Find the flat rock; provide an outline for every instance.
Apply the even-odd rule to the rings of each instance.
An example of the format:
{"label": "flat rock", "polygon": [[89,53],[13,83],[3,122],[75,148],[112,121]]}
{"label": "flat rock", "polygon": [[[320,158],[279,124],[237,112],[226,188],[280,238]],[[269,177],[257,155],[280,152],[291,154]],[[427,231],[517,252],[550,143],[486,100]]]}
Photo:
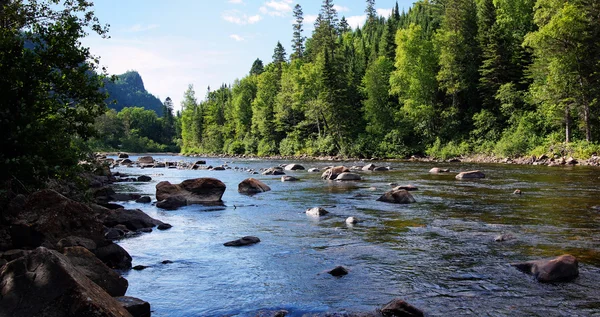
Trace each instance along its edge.
{"label": "flat rock", "polygon": [[124,308],[134,317],[151,317],[151,307],[149,303],[140,299],[134,297],[126,296],[114,297],[122,306]]}
{"label": "flat rock", "polygon": [[249,195],[251,195],[263,192],[270,191],[271,189],[270,187],[261,181],[257,179],[253,178],[247,178],[238,184],[238,192],[242,194]]}
{"label": "flat rock", "polygon": [[525,273],[533,275],[537,281],[545,283],[556,282],[568,282],[579,276],[578,261],[573,255],[565,254],[553,259],[545,260],[539,260],[510,264],[519,270]]}
{"label": "flat rock", "polygon": [[353,173],[346,172],[339,174],[335,179],[335,180],[340,181],[354,181],[361,180],[361,176],[357,174]]}
{"label": "flat rock", "polygon": [[99,286],[72,265],[69,259],[56,251],[40,247],[27,256],[8,263],[0,269],[0,316],[87,316],[110,317],[131,317],[131,314]]}
{"label": "flat rock", "polygon": [[470,171],[462,172],[455,176],[456,179],[478,179],[485,178],[485,174],[478,170],[474,170],[476,171]]}
{"label": "flat rock", "polygon": [[261,174],[266,175],[286,175],[280,167],[273,167],[266,170]]}
{"label": "flat rock", "polygon": [[281,180],[282,182],[286,182],[299,181],[299,179],[295,177],[291,176],[282,176]]}
{"label": "flat rock", "polygon": [[112,210],[109,215],[107,215],[103,222],[105,226],[109,227],[113,227],[120,224],[126,226],[128,230],[135,231],[146,228],[152,228],[159,225],[164,223],[162,221],[152,218],[142,211],[138,209],[134,209],[128,210],[126,209]]}
{"label": "flat rock", "polygon": [[434,167],[435,168],[430,169],[429,172],[430,173],[447,173],[451,171],[448,169],[446,169]]}
{"label": "flat rock", "polygon": [[306,210],[306,214],[310,216],[314,216],[317,217],[325,215],[329,213],[328,211],[321,207],[314,207]]}
{"label": "flat rock", "polygon": [[402,189],[401,190],[397,190],[391,189],[393,190],[388,191],[378,198],[377,201],[388,202],[386,203],[405,204],[413,203],[416,201],[415,200],[411,194],[406,190]]}
{"label": "flat rock", "polygon": [[231,241],[224,243],[224,246],[232,246],[236,247],[241,246],[245,246],[255,244],[260,242],[260,239],[256,237],[252,236],[246,236],[239,239]]}

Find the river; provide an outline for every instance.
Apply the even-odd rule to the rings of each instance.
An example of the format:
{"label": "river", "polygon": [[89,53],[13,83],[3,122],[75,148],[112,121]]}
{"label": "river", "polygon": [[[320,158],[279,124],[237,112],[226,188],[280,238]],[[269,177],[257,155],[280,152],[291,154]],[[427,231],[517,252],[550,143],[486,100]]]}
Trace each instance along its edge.
{"label": "river", "polygon": [[[215,166],[226,164],[233,169],[222,171],[130,168],[117,166],[113,172],[152,176],[153,182],[118,185],[116,190],[148,194],[154,199],[156,182],[167,180],[174,183],[196,177],[213,177],[225,182],[224,207],[194,205],[167,212],[148,204],[124,203],[125,208],[139,208],[153,217],[174,225],[170,230],[148,233],[118,242],[133,256],[133,265],[147,265],[147,270],[123,272],[129,283],[127,294],[151,302],[153,316],[254,316],[258,310],[288,310],[293,317],[309,313],[372,311],[394,298],[401,298],[433,316],[600,316],[600,209],[600,169],[591,167],[558,167],[491,164],[396,162],[372,162],[392,168],[386,172],[360,172],[363,181],[341,183],[321,180],[320,174],[303,171],[285,171],[299,182],[281,182],[281,176],[252,175],[240,169],[258,169],[296,162],[307,168],[321,168],[334,163],[323,161],[295,161],[206,158],[207,164]],[[508,263],[558,256],[568,252],[580,260],[580,276],[572,282],[559,284],[542,284],[512,267]],[[409,205],[396,205],[375,201],[381,194],[392,187],[388,183],[411,184],[420,188],[412,193],[417,202]],[[249,197],[237,193],[237,184],[248,177],[256,177],[271,187],[271,191]],[[262,242],[249,247],[227,248],[222,243],[247,235],[258,236]],[[455,180],[456,171],[482,170],[487,178],[479,180]],[[318,219],[306,216],[305,209],[323,206],[331,213]],[[341,264],[349,269],[349,275],[336,279],[325,272]],[[199,158],[155,156],[158,161],[194,161]],[[511,233],[516,239],[503,242],[494,242],[494,236]],[[431,167],[450,168],[451,174],[429,174]],[[344,220],[351,215],[364,221],[351,227]],[[345,161],[334,165],[364,165],[371,162]],[[523,195],[513,195],[514,189],[522,189]],[[174,262],[162,265],[163,259]]]}

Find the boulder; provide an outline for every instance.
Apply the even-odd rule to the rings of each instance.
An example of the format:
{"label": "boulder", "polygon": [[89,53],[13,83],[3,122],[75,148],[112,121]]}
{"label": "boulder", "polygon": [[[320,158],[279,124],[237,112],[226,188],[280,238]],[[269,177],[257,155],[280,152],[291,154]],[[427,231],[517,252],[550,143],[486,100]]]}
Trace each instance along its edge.
{"label": "boulder", "polygon": [[335,179],[335,180],[340,181],[354,181],[361,180],[361,176],[357,174],[353,173],[346,172],[339,174]]}
{"label": "boulder", "polygon": [[109,215],[105,218],[103,222],[105,226],[109,227],[113,227],[120,224],[126,226],[128,230],[135,231],[145,228],[152,228],[159,225],[164,223],[162,221],[152,218],[142,211],[138,209],[127,210],[125,209],[121,209],[117,210],[111,211]]}
{"label": "boulder", "polygon": [[139,163],[144,164],[150,164],[154,163],[154,160],[152,156],[142,156],[137,159],[138,164]]}
{"label": "boulder", "polygon": [[95,214],[91,208],[85,205],[69,199],[53,190],[44,190],[33,193],[29,196],[19,216],[20,220],[11,227],[11,238],[17,248],[22,247],[33,248],[43,245],[55,248],[57,243],[62,239],[71,236],[75,236],[88,239],[98,244],[104,243],[103,226],[101,222],[95,218]]}
{"label": "boulder", "polygon": [[60,240],[57,244],[57,249],[59,250],[63,250],[64,248],[71,247],[83,247],[91,251],[96,250],[97,246],[95,242],[89,239],[84,238],[80,237],[70,236]]}
{"label": "boulder", "polygon": [[111,296],[122,296],[125,294],[128,287],[128,281],[113,270],[108,267],[91,252],[85,248],[77,246],[73,247],[68,247],[63,250],[63,254],[70,260],[71,264],[77,268],[87,277],[107,292]]}
{"label": "boulder", "polygon": [[470,171],[462,172],[455,176],[456,179],[476,179],[485,178],[485,174],[480,171],[476,170],[474,171]]}
{"label": "boulder", "polygon": [[448,169],[446,169],[434,167],[435,168],[430,169],[429,172],[430,173],[447,173],[451,171]]}
{"label": "boulder", "polygon": [[340,277],[348,274],[348,270],[344,267],[342,266],[338,266],[333,269],[327,272],[333,276],[338,277]]}
{"label": "boulder", "polygon": [[126,153],[119,153],[118,156],[118,158],[124,158],[122,159],[129,158],[129,155]]}
{"label": "boulder", "polygon": [[225,167],[221,166],[216,166],[212,168],[211,169],[211,170],[216,171],[224,171],[225,169]]}
{"label": "boulder", "polygon": [[128,201],[140,199],[141,195],[133,193],[116,193],[110,196],[110,198],[111,201]]}
{"label": "boulder", "polygon": [[266,170],[261,174],[266,175],[285,175],[285,174],[282,170],[282,168],[278,167],[273,167]]}
{"label": "boulder", "polygon": [[405,204],[413,203],[416,201],[415,200],[411,194],[406,190],[393,190],[395,189],[388,191],[378,198],[377,201],[388,202],[386,203]]}
{"label": "boulder", "polygon": [[28,250],[16,249],[11,249],[13,250],[8,250],[0,254],[0,258],[7,261],[8,262],[24,257],[30,254],[32,252]]}
{"label": "boulder", "polygon": [[151,317],[151,307],[149,303],[140,299],[133,297],[125,296],[115,297],[115,298],[122,306],[124,308],[134,317]]}
{"label": "boulder", "polygon": [[173,227],[171,226],[173,225],[171,225],[167,223],[164,223],[157,226],[158,231],[159,230],[167,230]]}
{"label": "boulder", "polygon": [[568,282],[579,276],[578,261],[574,256],[567,254],[549,260],[539,260],[520,263],[516,263],[510,264],[519,270],[526,273],[534,276],[537,281],[545,283],[558,282]]}
{"label": "boulder", "polygon": [[222,245],[227,246],[232,246],[236,247],[241,246],[245,246],[255,244],[260,242],[260,240],[258,237],[250,236],[246,236],[239,239],[227,242]]}
{"label": "boulder", "polygon": [[270,191],[271,189],[270,187],[261,181],[254,178],[247,178],[238,184],[238,192],[242,194],[249,195],[251,195],[263,192]]}
{"label": "boulder", "polygon": [[72,265],[68,258],[55,251],[40,247],[26,257],[7,263],[0,271],[0,315],[21,316],[87,316],[110,317],[131,317],[131,314],[99,286]]}
{"label": "boulder", "polygon": [[135,200],[136,203],[151,203],[152,199],[148,196],[143,196]]}
{"label": "boulder", "polygon": [[281,181],[283,182],[298,181],[299,179],[295,177],[291,176],[282,176]]}
{"label": "boulder", "polygon": [[223,194],[226,188],[225,184],[219,180],[214,178],[197,178],[183,181],[181,184],[172,184],[167,181],[162,181],[156,185],[156,197],[159,202],[174,197],[182,198],[177,202],[185,201],[186,205],[195,204],[202,204],[220,202]]}
{"label": "boulder", "polygon": [[319,207],[315,207],[313,208],[307,209],[306,212],[307,215],[317,217],[325,215],[330,213],[323,208]]}
{"label": "boulder", "polygon": [[394,187],[393,190],[400,190],[413,191],[417,191],[418,189],[419,188],[413,185],[409,184],[410,185],[402,185]]}
{"label": "boulder", "polygon": [[108,228],[106,232],[105,233],[105,238],[112,241],[113,240],[117,240],[123,238],[125,235],[125,231],[115,228]]}
{"label": "boulder", "polygon": [[511,234],[503,234],[496,236],[494,239],[494,241],[498,242],[502,242],[515,239],[515,237]]}
{"label": "boulder", "polygon": [[522,193],[523,192],[519,189],[517,189],[512,193],[516,195],[521,195]]}
{"label": "boulder", "polygon": [[383,166],[378,166],[380,167],[376,167],[372,170],[375,171],[389,171],[390,169],[389,167]]}
{"label": "boulder", "polygon": [[128,252],[118,245],[113,243],[106,246],[97,248],[94,253],[99,259],[109,267],[115,269],[126,270],[131,269],[132,265],[132,259]]}
{"label": "boulder", "polygon": [[350,172],[351,171],[347,168],[343,166],[338,166],[336,167],[332,167],[328,169],[323,172],[321,178],[324,179],[328,180],[332,180],[336,179],[338,175],[346,172]]}
{"label": "boulder", "polygon": [[287,164],[284,169],[288,171],[302,170],[306,170],[305,169],[302,165],[296,164]]}
{"label": "boulder", "polygon": [[159,208],[167,210],[174,210],[180,207],[186,206],[187,205],[187,201],[184,197],[174,196],[172,197],[168,197],[167,199],[160,201],[157,202],[156,205]]}
{"label": "boulder", "polygon": [[313,173],[319,172],[321,171],[317,168],[311,168],[306,171]]}
{"label": "boulder", "polygon": [[348,217],[345,222],[350,225],[356,224],[361,221],[358,218],[354,217]]}
{"label": "boulder", "polygon": [[138,177],[137,176],[137,181],[140,182],[149,182],[153,179],[150,176],[142,175]]}
{"label": "boulder", "polygon": [[371,171],[375,169],[377,167],[373,164],[371,163],[369,164],[368,164],[363,167],[362,168],[363,171]]}
{"label": "boulder", "polygon": [[388,317],[420,317],[425,316],[423,312],[417,308],[409,304],[402,300],[398,299],[394,299],[384,306],[380,311],[383,316]]}

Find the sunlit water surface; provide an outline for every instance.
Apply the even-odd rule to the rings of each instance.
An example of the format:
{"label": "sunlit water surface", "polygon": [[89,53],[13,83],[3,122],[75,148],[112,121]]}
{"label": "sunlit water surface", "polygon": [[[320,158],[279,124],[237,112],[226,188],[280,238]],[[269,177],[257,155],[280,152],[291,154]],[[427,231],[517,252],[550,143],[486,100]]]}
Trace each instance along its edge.
{"label": "sunlit water surface", "polygon": [[[320,173],[297,171],[285,173],[299,178],[300,182],[281,182],[280,176],[253,175],[233,168],[258,169],[292,162],[270,160],[208,159],[206,163],[215,166],[227,163],[232,169],[221,171],[161,169],[117,168],[113,170],[134,175],[151,175],[151,183],[131,183],[118,190],[148,194],[154,199],[156,182],[167,180],[174,183],[196,177],[213,177],[225,182],[224,207],[189,206],[173,211],[161,210],[152,205],[125,203],[126,208],[140,208],[151,216],[173,225],[173,229],[145,234],[118,242],[133,256],[133,265],[151,266],[144,270],[123,272],[129,283],[127,295],[141,298],[151,303],[154,316],[253,316],[260,310],[287,309],[293,317],[308,313],[372,311],[394,298],[399,297],[420,308],[431,316],[600,316],[600,211],[592,207],[600,205],[600,169],[585,167],[558,167],[452,163],[374,162],[392,168],[390,172],[361,172],[363,181],[342,183],[320,180]],[[580,277],[573,282],[561,284],[542,284],[511,267],[509,263],[557,256],[565,253],[574,254],[580,261]],[[392,183],[416,185],[420,190],[412,192],[417,202],[409,205],[395,205],[375,201]],[[237,184],[248,177],[258,178],[271,187],[271,191],[250,197],[237,193]],[[249,247],[227,248],[222,243],[247,235],[258,236],[262,242]],[[471,181],[455,180],[456,171],[480,169],[486,174],[486,179]],[[331,213],[319,219],[306,216],[305,209],[316,206],[325,207]],[[325,272],[338,265],[346,266],[351,272],[342,278],[334,278]],[[295,161],[307,168],[323,168],[333,162]],[[516,240],[495,243],[494,237],[503,233],[513,234]],[[161,161],[196,161],[187,157],[154,156]],[[428,174],[433,166],[451,168],[450,174]],[[364,221],[354,226],[346,225],[345,220],[351,215]],[[351,161],[334,163],[347,166],[362,165],[370,162]],[[521,196],[511,194],[518,188],[524,192]]]}

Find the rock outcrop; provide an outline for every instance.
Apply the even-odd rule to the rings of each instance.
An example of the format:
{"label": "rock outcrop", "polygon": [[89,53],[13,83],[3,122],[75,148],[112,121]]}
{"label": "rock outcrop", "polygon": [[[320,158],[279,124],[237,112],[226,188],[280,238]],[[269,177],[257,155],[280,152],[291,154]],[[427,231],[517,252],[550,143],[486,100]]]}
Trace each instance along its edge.
{"label": "rock outcrop", "polygon": [[[168,199],[175,200],[181,205],[184,201],[186,205],[195,204],[207,204],[220,202],[223,194],[226,188],[225,184],[219,180],[214,178],[197,178],[183,181],[181,184],[172,184],[167,181],[162,181],[156,185],[156,195],[158,202],[163,201]],[[157,206],[161,207],[158,203]]]}

